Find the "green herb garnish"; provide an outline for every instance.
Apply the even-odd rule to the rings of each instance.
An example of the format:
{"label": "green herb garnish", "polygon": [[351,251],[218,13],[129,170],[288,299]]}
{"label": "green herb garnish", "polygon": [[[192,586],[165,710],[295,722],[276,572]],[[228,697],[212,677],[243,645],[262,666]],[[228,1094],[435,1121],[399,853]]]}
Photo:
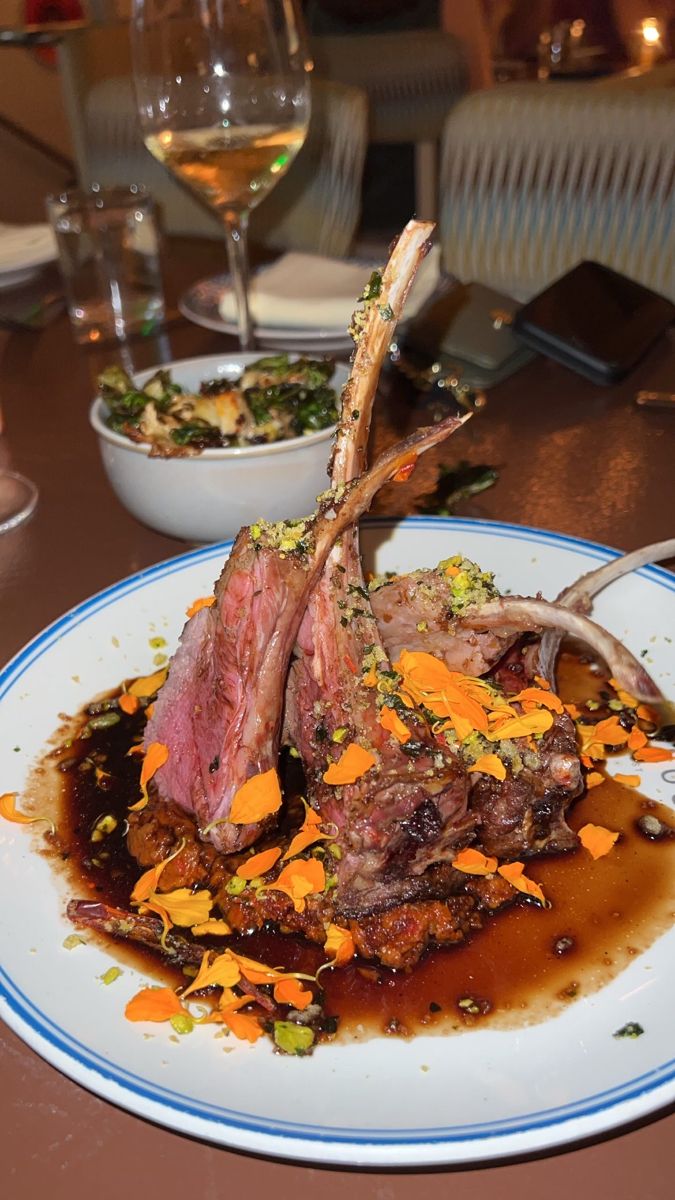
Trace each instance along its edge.
{"label": "green herb garnish", "polygon": [[426,499],[426,503],[419,508],[421,512],[447,516],[452,514],[457,504],[468,497],[481,492],[494,485],[499,476],[498,469],[485,464],[471,465],[466,461],[462,461],[455,467],[440,466],[439,476],[436,488]]}

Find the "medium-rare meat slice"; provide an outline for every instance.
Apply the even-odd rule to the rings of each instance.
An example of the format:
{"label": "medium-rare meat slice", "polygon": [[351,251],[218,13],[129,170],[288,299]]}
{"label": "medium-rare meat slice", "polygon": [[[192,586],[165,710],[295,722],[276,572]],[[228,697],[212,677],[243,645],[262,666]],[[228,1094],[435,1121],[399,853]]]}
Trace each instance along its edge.
{"label": "medium-rare meat slice", "polygon": [[187,623],[146,729],[145,746],[157,741],[169,747],[168,761],[154,775],[160,795],[192,813],[218,849],[231,852],[252,844],[264,827],[264,823],[236,824],[228,819],[235,794],[250,778],[276,769],[285,685],[290,656],[309,597],[333,545],[366,511],[379,488],[417,455],[446,438],[460,422],[452,416],[437,426],[420,430],[381,456],[375,466],[358,480],[342,489],[339,496],[327,492],[313,518],[274,525],[263,523],[241,531],[215,588],[215,603],[198,611]]}
{"label": "medium-rare meat slice", "polygon": [[477,630],[462,623],[461,615],[468,606],[479,607],[488,600],[499,597],[492,575],[461,555],[457,555],[438,564],[436,568],[416,571],[389,579],[376,579],[369,588],[371,602],[385,649],[390,659],[396,661],[403,650],[423,651],[442,659],[450,670],[456,670],[472,676],[482,676],[497,662],[518,635],[508,630]]}

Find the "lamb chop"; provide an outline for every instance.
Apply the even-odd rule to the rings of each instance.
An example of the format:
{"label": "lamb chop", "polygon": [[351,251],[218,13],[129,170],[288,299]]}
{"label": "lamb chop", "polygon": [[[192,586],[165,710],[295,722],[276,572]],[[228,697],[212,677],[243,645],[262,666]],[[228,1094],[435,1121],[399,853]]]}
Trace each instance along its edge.
{"label": "lamb chop", "polygon": [[657,703],[663,698],[643,667],[618,640],[584,615],[591,610],[592,597],[615,580],[646,563],[675,554],[675,540],[655,544],[619,557],[583,577],[562,592],[555,603],[528,597],[500,597],[490,574],[460,555],[440,563],[437,568],[417,571],[389,580],[377,581],[370,598],[385,647],[392,660],[398,657],[402,649],[421,650],[437,655],[452,669],[479,676],[489,673],[524,631],[544,634],[530,649],[530,675],[538,674],[553,684],[555,680],[555,661],[562,638],[566,633],[585,643],[607,662],[615,678],[630,692],[646,702]]}
{"label": "lamb chop", "polygon": [[[440,881],[459,841],[466,839],[474,824],[467,812],[468,778],[458,758],[436,742],[426,722],[416,714],[407,716],[405,743],[386,728],[387,715],[395,712],[381,692],[387,673],[393,676],[371,607],[362,572],[356,527],[351,527],[332,550],[323,573],[312,594],[302,622],[287,691],[286,732],[303,759],[310,802],[334,828],[339,854],[335,903],[340,913],[354,917],[422,896],[443,894],[448,885]],[[373,401],[381,364],[414,273],[425,250],[431,226],[412,222],[405,229],[365,311],[332,462],[332,486],[337,492],[363,469]],[[336,787],[325,779],[327,764],[339,761],[345,746],[356,745],[370,753],[373,765],[360,777]]]}
{"label": "lamb chop", "polygon": [[484,675],[501,657],[517,637],[517,633],[506,628],[479,630],[462,622],[462,614],[467,607],[480,608],[485,602],[500,597],[491,575],[463,556],[456,556],[431,569],[421,569],[389,579],[377,579],[369,588],[372,607],[386,652],[392,661],[396,661],[404,649],[429,653],[443,660],[450,669],[478,677]]}
{"label": "lamb chop", "polygon": [[[373,595],[374,606],[387,649],[397,654],[405,647],[437,653],[451,668],[478,675],[486,674],[509,696],[535,684],[542,676],[553,685],[555,660],[563,632],[570,633],[590,646],[608,663],[614,677],[636,697],[654,704],[662,699],[660,692],[638,660],[609,633],[571,607],[594,592],[664,547],[646,549],[637,564],[634,554],[607,565],[564,592],[556,605],[534,598],[498,597],[490,576],[466,560],[460,561],[461,571],[448,579],[444,563],[435,571],[415,572],[378,588]],[[572,849],[578,841],[565,821],[565,812],[583,788],[573,723],[567,713],[559,712],[537,745],[536,758],[530,753],[523,755],[517,773],[510,771],[502,782],[482,773],[473,776],[469,807],[477,822],[477,842],[486,853],[509,859]],[[522,641],[520,634],[550,630],[550,645],[546,637]]]}
{"label": "lamb chop", "polygon": [[215,604],[200,610],[188,621],[146,729],[145,746],[160,741],[169,749],[169,758],[154,776],[161,797],[192,813],[218,849],[230,853],[250,845],[263,831],[266,823],[235,824],[228,820],[234,796],[248,779],[276,769],[285,684],[291,652],[307,602],[334,543],[353,526],[383,484],[420,453],[446,438],[461,422],[451,416],[439,425],[418,431],[381,456],[373,468],[339,493],[326,492],[313,518],[274,525],[264,523],[241,530],[215,589]]}

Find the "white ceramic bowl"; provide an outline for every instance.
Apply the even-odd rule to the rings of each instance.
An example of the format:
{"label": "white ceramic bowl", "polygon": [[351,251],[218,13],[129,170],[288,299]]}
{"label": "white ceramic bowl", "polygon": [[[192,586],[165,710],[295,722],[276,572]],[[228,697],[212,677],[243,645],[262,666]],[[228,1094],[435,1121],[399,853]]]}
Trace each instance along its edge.
{"label": "white ceramic bowl", "polygon": [[[164,534],[195,542],[209,542],[233,538],[241,527],[261,518],[273,521],[304,516],[314,511],[316,496],[328,487],[327,468],[334,426],[306,436],[246,448],[208,449],[193,457],[150,458],[148,445],[133,442],[109,429],[105,423],[106,408],[100,397],[92,402],[89,420],[98,437],[103,464],[110,483],[121,502],[140,521]],[[197,391],[202,381],[221,377],[225,380],[239,378],[244,367],[262,356],[258,353],[199,357],[165,364],[175,382],[188,390]],[[339,395],[349,370],[338,363],[331,384]],[[135,376],[135,383],[141,387],[154,373],[157,367]]]}

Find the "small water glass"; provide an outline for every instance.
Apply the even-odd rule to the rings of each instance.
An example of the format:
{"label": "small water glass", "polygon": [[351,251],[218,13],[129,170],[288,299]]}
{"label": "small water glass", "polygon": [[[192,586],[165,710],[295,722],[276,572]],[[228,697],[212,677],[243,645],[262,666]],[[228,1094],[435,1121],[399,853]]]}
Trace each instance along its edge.
{"label": "small water glass", "polygon": [[55,233],[69,314],[76,340],[82,343],[97,343],[125,338],[131,334],[151,332],[164,319],[164,304],[160,266],[158,229],[154,202],[141,186],[105,188],[95,186],[88,190],[71,191],[47,198],[47,213]]}

